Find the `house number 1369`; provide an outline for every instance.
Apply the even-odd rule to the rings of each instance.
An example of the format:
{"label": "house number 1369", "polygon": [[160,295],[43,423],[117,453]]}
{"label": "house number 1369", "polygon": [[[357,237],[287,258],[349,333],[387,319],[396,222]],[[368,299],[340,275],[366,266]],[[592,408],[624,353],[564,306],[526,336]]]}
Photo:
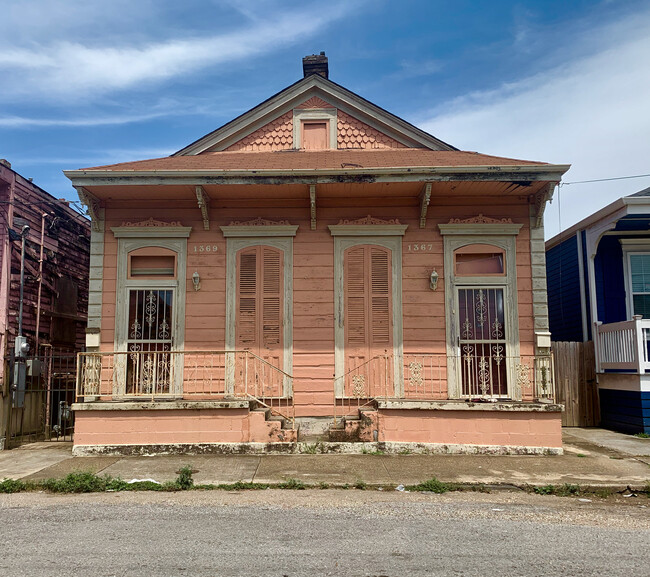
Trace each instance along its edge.
{"label": "house number 1369", "polygon": [[214,252],[215,254],[218,250],[218,246],[216,245],[194,245],[194,253],[209,253]]}
{"label": "house number 1369", "polygon": [[409,244],[407,245],[408,249],[408,252],[431,252],[432,250],[432,244],[420,243],[422,244]]}

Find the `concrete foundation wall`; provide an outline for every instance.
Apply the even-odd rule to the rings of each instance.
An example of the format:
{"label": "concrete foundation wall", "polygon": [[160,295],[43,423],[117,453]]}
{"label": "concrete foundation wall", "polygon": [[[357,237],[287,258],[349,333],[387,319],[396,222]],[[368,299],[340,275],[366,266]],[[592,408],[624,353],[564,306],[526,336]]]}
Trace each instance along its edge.
{"label": "concrete foundation wall", "polygon": [[249,409],[206,409],[204,410],[98,411],[76,411],[74,445],[137,445],[152,444],[249,442]]}
{"label": "concrete foundation wall", "polygon": [[379,441],[394,442],[483,445],[529,447],[562,447],[561,412],[487,412],[465,411],[388,410],[384,409],[379,412]]}

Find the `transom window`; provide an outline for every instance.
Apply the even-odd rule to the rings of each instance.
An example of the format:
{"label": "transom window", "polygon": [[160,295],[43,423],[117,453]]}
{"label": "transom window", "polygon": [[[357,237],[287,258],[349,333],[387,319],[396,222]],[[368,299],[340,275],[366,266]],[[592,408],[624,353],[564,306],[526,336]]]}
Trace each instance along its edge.
{"label": "transom window", "polygon": [[454,254],[455,274],[458,276],[480,276],[505,275],[505,251],[495,246],[484,244],[473,244],[457,249]]}

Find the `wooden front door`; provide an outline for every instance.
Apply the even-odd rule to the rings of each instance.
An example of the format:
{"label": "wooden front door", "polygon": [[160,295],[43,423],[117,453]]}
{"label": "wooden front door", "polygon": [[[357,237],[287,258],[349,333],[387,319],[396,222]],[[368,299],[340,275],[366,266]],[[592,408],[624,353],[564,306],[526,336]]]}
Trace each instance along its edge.
{"label": "wooden front door", "polygon": [[361,397],[381,393],[386,382],[392,365],[386,359],[392,352],[393,344],[391,251],[384,247],[373,245],[357,245],[346,250],[344,254],[344,328],[345,370],[346,374],[344,395]]}

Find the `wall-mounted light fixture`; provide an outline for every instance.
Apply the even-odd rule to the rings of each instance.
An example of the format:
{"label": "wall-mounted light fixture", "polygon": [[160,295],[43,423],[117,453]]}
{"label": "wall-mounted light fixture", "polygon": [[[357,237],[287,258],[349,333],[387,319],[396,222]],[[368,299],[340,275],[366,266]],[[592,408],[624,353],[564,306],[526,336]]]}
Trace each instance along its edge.
{"label": "wall-mounted light fixture", "polygon": [[192,280],[194,289],[195,291],[199,291],[201,287],[199,272],[195,271],[192,276]]}
{"label": "wall-mounted light fixture", "polygon": [[431,272],[430,277],[430,290],[435,291],[437,290],[439,275],[435,269]]}

